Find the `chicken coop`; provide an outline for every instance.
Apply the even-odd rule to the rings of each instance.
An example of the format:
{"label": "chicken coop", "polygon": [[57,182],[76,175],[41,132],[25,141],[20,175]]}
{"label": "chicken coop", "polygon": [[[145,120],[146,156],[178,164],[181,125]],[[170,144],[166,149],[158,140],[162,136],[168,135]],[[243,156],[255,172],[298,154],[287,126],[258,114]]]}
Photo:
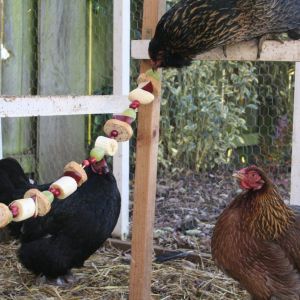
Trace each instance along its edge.
{"label": "chicken coop", "polygon": [[[155,206],[159,208],[163,202],[156,202],[157,166],[182,172],[188,160],[194,171],[205,175],[208,180],[213,180],[216,170],[224,169],[228,171],[246,164],[263,164],[276,177],[293,204],[299,204],[300,182],[300,41],[265,41],[259,61],[257,57],[255,42],[251,41],[227,47],[227,58],[221,49],[216,49],[198,56],[195,64],[185,70],[162,70],[162,94],[153,103],[139,109],[134,141],[119,143],[119,151],[110,162],[122,197],[121,213],[113,236],[124,241],[131,235],[131,242],[111,240],[115,247],[131,251],[129,288],[123,294],[133,300],[148,300],[151,296],[151,271],[155,214]],[[151,67],[148,54],[149,41],[153,36],[159,18],[173,1],[157,0],[25,0],[0,0],[1,29],[0,126],[1,139],[0,148],[1,157],[11,156],[17,159],[30,177],[41,182],[52,181],[60,175],[64,165],[71,160],[82,161],[92,147],[95,138],[102,133],[102,126],[112,114],[118,114],[128,107],[128,93],[135,85],[137,76]],[[184,138],[191,135],[197,136],[199,144]],[[194,91],[184,87],[187,79],[191,81]],[[195,126],[195,120],[203,120],[202,128]],[[168,206],[167,198],[163,210],[174,213]],[[211,88],[204,88],[210,84],[217,90],[213,97]],[[130,203],[134,206],[132,215],[128,214]],[[216,110],[209,110],[211,103],[215,103]],[[178,108],[171,103],[180,99]],[[134,186],[131,200],[130,196],[130,186]],[[235,114],[235,118],[229,123],[230,117]],[[164,252],[156,247],[154,252]],[[217,193],[222,193],[222,189],[218,187]],[[176,121],[177,117],[187,122]],[[207,105],[200,108],[200,102]],[[226,135],[219,135],[223,129]],[[194,116],[190,123],[189,116]]]}

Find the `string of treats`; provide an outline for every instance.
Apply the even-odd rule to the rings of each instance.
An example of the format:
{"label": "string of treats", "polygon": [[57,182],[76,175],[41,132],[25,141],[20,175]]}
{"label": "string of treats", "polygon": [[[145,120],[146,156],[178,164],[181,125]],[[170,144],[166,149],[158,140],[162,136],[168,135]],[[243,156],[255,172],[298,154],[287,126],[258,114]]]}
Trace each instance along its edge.
{"label": "string of treats", "polygon": [[145,73],[141,74],[138,78],[138,87],[129,93],[128,98],[131,102],[128,109],[124,110],[121,114],[115,114],[111,119],[106,122],[103,129],[107,137],[103,136],[97,137],[94,146],[90,152],[89,158],[84,160],[81,164],[74,161],[69,162],[63,169],[63,176],[58,179],[50,185],[49,189],[41,192],[37,189],[30,189],[24,194],[23,198],[12,201],[8,206],[0,202],[0,229],[12,222],[20,222],[32,217],[43,216],[49,212],[54,198],[61,200],[65,199],[77,190],[88,178],[84,168],[91,166],[94,171],[99,169],[95,166],[106,167],[105,155],[114,156],[118,149],[118,142],[128,141],[132,137],[133,133],[131,125],[136,118],[137,109],[141,105],[147,105],[153,101],[158,93],[159,77],[158,73],[150,69]]}

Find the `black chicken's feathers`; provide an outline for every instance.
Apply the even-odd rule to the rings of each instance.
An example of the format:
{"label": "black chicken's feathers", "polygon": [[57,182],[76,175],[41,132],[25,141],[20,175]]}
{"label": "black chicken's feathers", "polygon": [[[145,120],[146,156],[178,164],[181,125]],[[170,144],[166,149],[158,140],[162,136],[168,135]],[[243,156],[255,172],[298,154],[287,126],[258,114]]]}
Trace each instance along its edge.
{"label": "black chicken's feathers", "polygon": [[[88,180],[72,194],[64,200],[54,199],[49,213],[43,217],[31,218],[22,222],[12,222],[9,226],[12,230],[14,235],[20,238],[21,242],[21,246],[18,252],[18,256],[22,264],[31,271],[36,274],[42,274],[48,277],[56,277],[67,274],[71,268],[82,266],[85,260],[98,249],[101,245],[111,234],[116,224],[120,211],[121,200],[115,177],[110,173],[100,175],[93,172],[89,166],[86,170]],[[17,161],[13,159],[4,159],[0,161],[0,199],[7,204],[14,200],[23,198],[24,193],[31,188],[36,188],[42,191],[48,189],[51,184],[39,185],[34,185],[30,184],[21,167]]]}
{"label": "black chicken's feathers", "polygon": [[[45,216],[41,218],[31,219],[25,222],[22,228],[21,240],[22,244],[18,254],[20,260],[24,266],[36,274],[43,274],[49,277],[55,277],[66,274],[74,267],[81,267],[86,259],[98,249],[111,234],[117,222],[120,210],[121,199],[114,176],[110,173],[104,175],[100,175],[87,168],[88,180],[74,193],[64,200],[55,200],[52,205],[51,211]],[[44,255],[40,254],[37,259],[38,253],[46,253]]]}

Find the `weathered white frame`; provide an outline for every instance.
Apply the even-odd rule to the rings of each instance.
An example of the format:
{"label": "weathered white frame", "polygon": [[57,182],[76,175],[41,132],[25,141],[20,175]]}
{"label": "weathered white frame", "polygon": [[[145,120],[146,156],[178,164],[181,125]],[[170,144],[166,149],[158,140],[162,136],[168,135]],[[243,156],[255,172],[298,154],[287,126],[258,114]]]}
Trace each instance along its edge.
{"label": "weathered white frame", "polygon": [[[287,61],[296,62],[295,85],[293,128],[292,159],[291,182],[291,191],[290,202],[291,204],[300,205],[300,62],[300,41],[287,41],[281,44],[276,41],[268,41],[264,42],[260,60],[263,61]],[[255,41],[250,41],[237,44],[236,45],[227,47],[227,57],[224,57],[223,50],[219,48],[200,55],[195,59],[204,60],[224,60],[251,61],[256,60],[257,54],[257,45]],[[148,48],[149,40],[134,40],[132,43],[132,57],[136,59],[148,59]]]}
{"label": "weathered white frame", "polygon": [[[113,5],[114,22],[113,35],[113,95],[95,96],[29,96],[25,97],[3,96],[0,97],[0,118],[9,117],[53,116],[62,115],[95,114],[121,113],[130,103],[127,97],[129,90],[130,66],[130,0],[114,0]],[[122,199],[122,204],[120,217],[117,225],[112,235],[122,238],[127,236],[129,228],[129,142],[119,143],[119,151],[114,157],[113,163],[114,167],[113,171],[119,187]],[[0,124],[0,157],[2,157],[2,142],[1,121]]]}

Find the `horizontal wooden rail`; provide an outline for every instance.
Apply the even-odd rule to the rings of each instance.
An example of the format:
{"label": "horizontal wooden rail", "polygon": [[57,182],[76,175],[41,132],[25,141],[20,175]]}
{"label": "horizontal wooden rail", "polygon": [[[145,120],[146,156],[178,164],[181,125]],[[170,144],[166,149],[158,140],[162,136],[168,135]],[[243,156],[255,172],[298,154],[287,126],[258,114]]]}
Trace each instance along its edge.
{"label": "horizontal wooden rail", "polygon": [[[153,249],[154,253],[156,257],[163,256],[167,254],[171,255],[171,254],[175,255],[179,253],[183,253],[187,254],[182,256],[184,259],[192,262],[201,264],[204,258],[205,259],[210,259],[211,261],[211,255],[207,253],[196,251],[189,249],[185,249],[175,250],[162,247],[158,246],[154,246]],[[107,246],[116,248],[117,249],[125,252],[126,251],[131,251],[132,245],[130,241],[122,241],[117,239],[111,238],[109,238],[105,243]]]}
{"label": "horizontal wooden rail", "polygon": [[22,97],[10,96],[0,96],[0,117],[19,117],[42,116],[75,115],[92,114],[102,114],[119,113],[128,107],[129,103],[127,96],[109,95],[102,96],[99,95],[95,96],[26,96]]}
{"label": "horizontal wooden rail", "polygon": [[[252,61],[257,60],[257,43],[254,41],[249,41],[236,44],[237,45],[228,46],[226,50],[227,57],[225,57],[221,48],[217,48],[210,51],[202,54],[196,57],[197,60],[225,60]],[[300,41],[286,41],[283,43],[276,41],[265,41],[262,48],[261,57],[258,61],[300,61]],[[132,58],[137,59],[148,59],[148,48],[149,40],[132,40],[131,54]]]}

